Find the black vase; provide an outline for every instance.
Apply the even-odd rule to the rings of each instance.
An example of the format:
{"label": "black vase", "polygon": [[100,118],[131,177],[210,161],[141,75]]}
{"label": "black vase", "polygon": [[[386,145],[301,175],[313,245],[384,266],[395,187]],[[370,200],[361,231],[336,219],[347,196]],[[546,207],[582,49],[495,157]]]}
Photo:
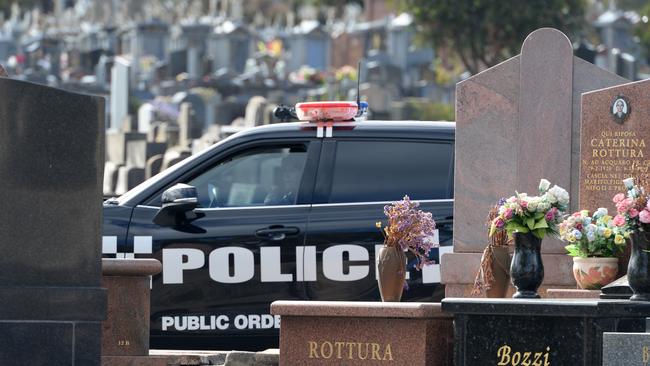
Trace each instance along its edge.
{"label": "black vase", "polygon": [[510,269],[511,280],[517,291],[512,298],[540,298],[537,290],[543,281],[544,275],[544,269],[541,254],[541,240],[531,233],[514,233],[514,242],[515,248]]}
{"label": "black vase", "polygon": [[630,235],[631,255],[628,265],[627,273],[629,285],[632,289],[634,294],[630,298],[630,300],[637,301],[650,301],[650,233],[646,232],[635,232]]}

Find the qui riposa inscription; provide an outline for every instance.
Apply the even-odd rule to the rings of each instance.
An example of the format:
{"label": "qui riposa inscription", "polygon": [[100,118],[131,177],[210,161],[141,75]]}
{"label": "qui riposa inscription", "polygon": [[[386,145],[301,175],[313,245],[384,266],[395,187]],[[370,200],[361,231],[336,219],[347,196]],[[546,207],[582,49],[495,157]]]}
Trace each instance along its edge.
{"label": "qui riposa inscription", "polygon": [[590,139],[589,144],[590,151],[589,158],[585,159],[585,154],[583,154],[582,167],[584,174],[582,183],[586,191],[623,191],[622,180],[629,176],[648,171],[650,164],[648,157],[647,144],[645,139],[638,136],[636,131],[602,131],[599,137]]}

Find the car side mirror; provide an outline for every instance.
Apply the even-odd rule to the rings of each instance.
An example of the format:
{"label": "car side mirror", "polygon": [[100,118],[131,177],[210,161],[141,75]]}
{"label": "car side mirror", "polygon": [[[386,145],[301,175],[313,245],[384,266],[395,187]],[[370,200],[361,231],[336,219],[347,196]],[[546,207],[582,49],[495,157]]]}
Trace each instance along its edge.
{"label": "car side mirror", "polygon": [[163,205],[153,218],[153,222],[158,225],[172,227],[184,226],[199,218],[205,216],[205,214],[192,212],[199,206],[196,187],[181,183],[178,183],[163,192],[161,201]]}

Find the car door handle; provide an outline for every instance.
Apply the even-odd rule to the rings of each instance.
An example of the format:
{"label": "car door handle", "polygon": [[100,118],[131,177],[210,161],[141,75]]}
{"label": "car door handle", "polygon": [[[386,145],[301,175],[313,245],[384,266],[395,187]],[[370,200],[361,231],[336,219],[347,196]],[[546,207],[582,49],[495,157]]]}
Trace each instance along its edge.
{"label": "car door handle", "polygon": [[287,235],[297,235],[300,231],[298,227],[286,227],[279,225],[277,226],[271,226],[267,228],[260,229],[255,232],[256,236],[270,240],[277,241],[285,239]]}

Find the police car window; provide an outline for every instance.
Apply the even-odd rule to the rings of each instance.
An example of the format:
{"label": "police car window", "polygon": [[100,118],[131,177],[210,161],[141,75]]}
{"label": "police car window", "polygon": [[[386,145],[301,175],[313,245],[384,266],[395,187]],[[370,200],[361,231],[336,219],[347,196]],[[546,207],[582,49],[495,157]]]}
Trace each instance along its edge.
{"label": "police car window", "polygon": [[187,183],[196,187],[200,205],[205,208],[258,206],[269,205],[295,205],[306,160],[306,147],[301,145],[296,146],[266,147],[253,149],[237,154],[222,161],[217,165]]}
{"label": "police car window", "polygon": [[453,145],[449,143],[394,141],[338,141],[330,197],[330,203],[392,201],[400,199],[405,195],[417,200],[451,198],[450,186],[452,170]]}

